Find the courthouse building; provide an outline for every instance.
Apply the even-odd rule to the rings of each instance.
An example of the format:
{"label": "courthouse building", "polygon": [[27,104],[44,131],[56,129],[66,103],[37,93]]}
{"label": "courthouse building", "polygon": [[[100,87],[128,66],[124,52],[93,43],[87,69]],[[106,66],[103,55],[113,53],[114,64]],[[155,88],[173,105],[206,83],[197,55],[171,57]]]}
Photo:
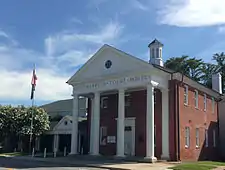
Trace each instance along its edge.
{"label": "courthouse building", "polygon": [[149,61],[145,61],[124,52],[108,45],[104,45],[69,79],[67,83],[73,86],[73,105],[71,150],[71,154],[77,154],[78,114],[78,100],[80,96],[88,98],[88,120],[89,155],[110,155],[118,157],[142,157],[151,161],[159,159],[176,160],[185,160],[218,159],[218,110],[217,106],[220,95],[220,74],[214,75],[213,88],[215,89],[210,89],[187,77],[178,72],[175,72],[164,67],[162,55],[163,45],[156,39],[149,44]]}

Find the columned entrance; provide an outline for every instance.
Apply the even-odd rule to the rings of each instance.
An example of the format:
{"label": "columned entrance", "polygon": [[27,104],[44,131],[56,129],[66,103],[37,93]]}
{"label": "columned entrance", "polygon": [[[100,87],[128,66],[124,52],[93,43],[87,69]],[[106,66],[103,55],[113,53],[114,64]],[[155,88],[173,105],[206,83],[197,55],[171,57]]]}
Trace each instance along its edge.
{"label": "columned entrance", "polygon": [[[136,141],[142,141],[142,145],[145,145],[145,158],[153,162],[156,160],[155,155],[155,145],[154,141],[155,135],[154,128],[155,124],[154,91],[155,88],[162,90],[162,113],[162,127],[163,140],[162,145],[162,156],[166,158],[169,156],[168,117],[168,81],[171,75],[157,68],[152,65],[122,52],[109,46],[105,45],[73,76],[68,80],[68,84],[73,85],[73,121],[71,147],[71,154],[77,154],[77,144],[78,122],[77,124],[78,112],[78,97],[81,96],[91,98],[91,109],[90,138],[90,148],[89,153],[92,155],[99,155],[99,150],[103,147],[108,144],[113,148],[111,150],[115,156],[120,157],[135,155],[135,145]],[[140,136],[140,138],[135,136],[136,130],[135,119],[131,121],[125,114],[125,93],[130,90],[139,91],[136,89],[144,89],[146,92],[146,108],[141,112],[144,114],[143,125],[144,130]],[[104,130],[104,141],[102,142],[100,148],[100,127],[101,113],[100,115],[101,107],[101,95],[108,92],[113,92],[117,94],[117,103],[113,109],[116,108],[117,115],[113,119],[117,118],[116,124],[112,123],[114,128],[110,135],[105,135],[107,128],[103,127],[101,134]],[[127,123],[134,121],[133,125],[129,125],[133,123]],[[113,114],[110,111],[106,114]]]}

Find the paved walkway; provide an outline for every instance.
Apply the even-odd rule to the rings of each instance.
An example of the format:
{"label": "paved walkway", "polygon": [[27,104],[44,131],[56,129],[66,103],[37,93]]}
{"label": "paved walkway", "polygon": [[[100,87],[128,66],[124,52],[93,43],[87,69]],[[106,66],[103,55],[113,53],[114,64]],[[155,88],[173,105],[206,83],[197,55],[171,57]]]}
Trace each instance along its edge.
{"label": "paved walkway", "polygon": [[174,164],[165,162],[160,162],[152,164],[153,163],[139,163],[132,161],[127,162],[123,160],[111,159],[82,159],[82,156],[71,157],[67,157],[47,158],[36,158],[38,157],[33,158],[29,156],[21,156],[19,157],[14,157],[14,159],[26,160],[33,161],[42,161],[52,163],[57,163],[69,165],[83,166],[90,167],[102,168],[106,169],[121,170],[165,170],[169,168],[170,167],[174,166]]}

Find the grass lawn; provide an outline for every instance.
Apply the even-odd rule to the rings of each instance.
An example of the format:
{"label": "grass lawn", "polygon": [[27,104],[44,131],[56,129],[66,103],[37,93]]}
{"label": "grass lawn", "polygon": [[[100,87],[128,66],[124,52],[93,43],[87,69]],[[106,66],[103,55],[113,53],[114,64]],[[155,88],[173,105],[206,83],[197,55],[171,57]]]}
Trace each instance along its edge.
{"label": "grass lawn", "polygon": [[178,170],[210,170],[215,168],[219,166],[225,166],[225,162],[220,162],[204,161],[198,161],[200,162],[185,163],[181,163],[181,164],[174,166],[176,167],[172,167],[169,169]]}
{"label": "grass lawn", "polygon": [[13,152],[11,153],[0,153],[0,156],[19,156],[28,155],[26,153],[18,152]]}

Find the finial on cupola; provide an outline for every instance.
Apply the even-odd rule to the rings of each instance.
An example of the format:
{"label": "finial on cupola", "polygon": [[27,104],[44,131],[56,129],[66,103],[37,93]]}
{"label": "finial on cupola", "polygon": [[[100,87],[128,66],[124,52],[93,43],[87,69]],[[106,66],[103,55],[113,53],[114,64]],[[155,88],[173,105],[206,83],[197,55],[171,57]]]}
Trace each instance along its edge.
{"label": "finial on cupola", "polygon": [[163,67],[162,52],[163,44],[156,39],[154,39],[148,46],[150,50],[150,58],[149,63],[158,65]]}

